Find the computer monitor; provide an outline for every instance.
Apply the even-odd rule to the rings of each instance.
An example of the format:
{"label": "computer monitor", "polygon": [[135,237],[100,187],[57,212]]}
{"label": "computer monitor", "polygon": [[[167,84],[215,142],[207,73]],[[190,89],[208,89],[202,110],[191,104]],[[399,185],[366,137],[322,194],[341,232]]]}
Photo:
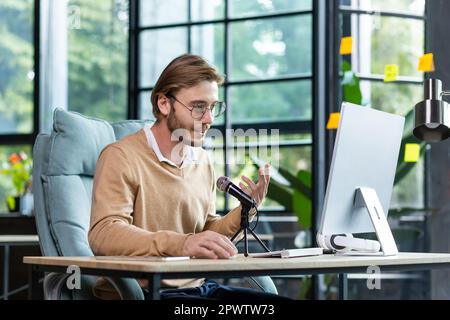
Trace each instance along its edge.
{"label": "computer monitor", "polygon": [[392,255],[398,252],[387,221],[387,212],[388,212],[405,121],[404,117],[348,103],[343,103],[332,160],[318,236],[329,236],[339,234],[350,234],[376,232],[383,252],[387,255]]}

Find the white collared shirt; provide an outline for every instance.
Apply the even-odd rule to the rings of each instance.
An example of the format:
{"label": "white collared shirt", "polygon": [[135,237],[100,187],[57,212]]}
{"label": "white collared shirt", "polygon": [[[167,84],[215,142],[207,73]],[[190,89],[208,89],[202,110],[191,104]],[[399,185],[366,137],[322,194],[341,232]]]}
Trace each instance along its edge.
{"label": "white collared shirt", "polygon": [[[178,167],[174,162],[166,158],[161,152],[153,133],[151,129],[154,123],[144,126],[144,131],[146,135],[149,146],[153,149],[157,157],[160,162],[164,162],[174,167]],[[190,165],[197,160],[197,155],[194,147],[186,145],[187,151],[185,154],[184,158],[180,167],[181,169],[185,168]]]}

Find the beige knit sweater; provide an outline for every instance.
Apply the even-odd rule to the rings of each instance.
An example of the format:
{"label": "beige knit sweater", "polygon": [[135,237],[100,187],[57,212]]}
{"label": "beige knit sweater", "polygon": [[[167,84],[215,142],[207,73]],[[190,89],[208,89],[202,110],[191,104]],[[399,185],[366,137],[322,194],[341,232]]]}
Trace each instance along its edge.
{"label": "beige knit sweater", "polygon": [[[181,256],[184,243],[188,235],[208,230],[231,236],[240,228],[240,207],[236,208],[223,217],[215,213],[215,180],[213,166],[205,150],[196,148],[197,159],[187,167],[179,168],[158,160],[154,150],[149,145],[144,130],[135,133],[107,146],[102,152],[98,160],[93,188],[91,220],[89,235],[89,242],[95,255],[122,256]],[[165,281],[165,285],[174,286],[199,285],[199,281],[193,282]]]}

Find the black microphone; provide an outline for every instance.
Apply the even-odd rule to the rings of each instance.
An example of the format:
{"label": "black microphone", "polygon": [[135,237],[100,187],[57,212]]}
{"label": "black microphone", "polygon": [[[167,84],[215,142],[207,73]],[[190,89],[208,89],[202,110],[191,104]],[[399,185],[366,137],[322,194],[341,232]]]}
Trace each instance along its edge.
{"label": "black microphone", "polygon": [[251,208],[256,206],[256,204],[253,198],[252,198],[248,195],[241,189],[233,183],[232,182],[228,177],[223,176],[217,179],[217,188],[222,191],[228,193],[234,197],[241,202],[242,205]]}

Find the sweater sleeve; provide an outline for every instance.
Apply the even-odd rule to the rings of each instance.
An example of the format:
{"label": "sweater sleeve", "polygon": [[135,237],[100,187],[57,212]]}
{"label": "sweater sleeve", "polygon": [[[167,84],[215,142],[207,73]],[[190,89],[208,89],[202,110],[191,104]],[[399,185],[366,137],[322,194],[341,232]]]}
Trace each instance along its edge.
{"label": "sweater sleeve", "polygon": [[125,154],[120,148],[110,144],[102,152],[97,162],[96,170],[93,187],[90,228],[88,238],[91,247],[95,255],[152,256],[181,256],[184,243],[188,235],[165,230],[166,231],[151,232],[133,225],[133,209],[136,193],[138,188],[134,174],[130,167]]}

